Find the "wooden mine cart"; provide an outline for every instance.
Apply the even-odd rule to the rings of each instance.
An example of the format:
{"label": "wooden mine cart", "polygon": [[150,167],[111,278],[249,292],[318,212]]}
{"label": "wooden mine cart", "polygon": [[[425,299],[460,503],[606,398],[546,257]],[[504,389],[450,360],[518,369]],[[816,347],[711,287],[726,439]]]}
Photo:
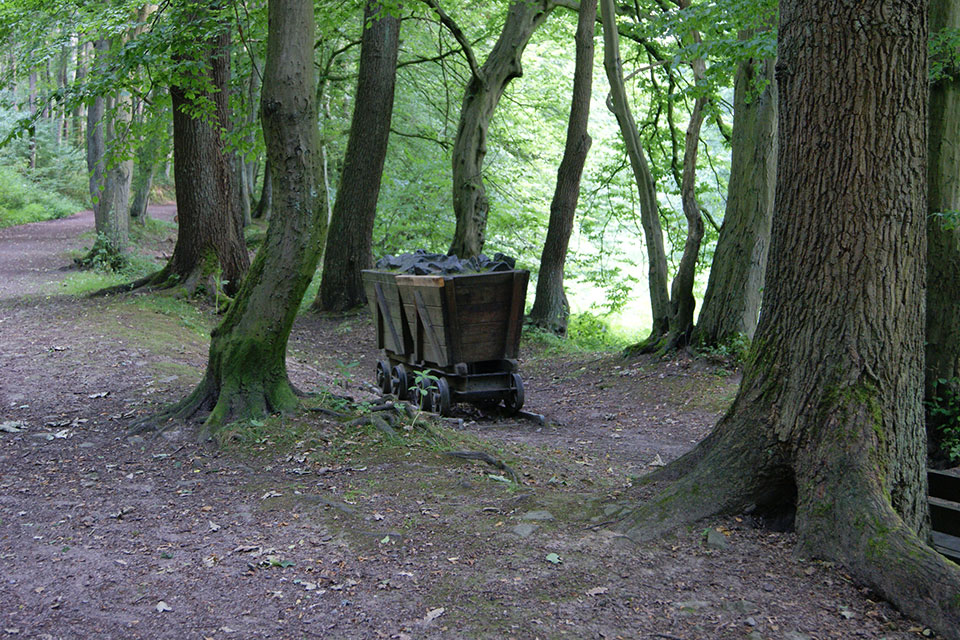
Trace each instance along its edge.
{"label": "wooden mine cart", "polygon": [[401,399],[417,400],[424,409],[448,416],[453,404],[461,401],[479,404],[503,402],[509,412],[519,411],[524,401],[523,383],[517,371],[517,358],[529,272],[519,270],[457,275],[399,275],[388,271],[364,270],[363,275],[366,295],[375,320],[377,345],[383,355],[377,366],[377,382],[383,393],[393,393]]}

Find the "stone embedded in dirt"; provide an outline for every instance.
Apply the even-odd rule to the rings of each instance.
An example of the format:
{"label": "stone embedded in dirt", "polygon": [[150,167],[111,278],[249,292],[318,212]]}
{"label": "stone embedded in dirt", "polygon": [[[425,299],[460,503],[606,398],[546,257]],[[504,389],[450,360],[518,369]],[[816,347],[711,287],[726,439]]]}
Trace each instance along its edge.
{"label": "stone embedded in dirt", "polygon": [[706,545],[708,549],[725,550],[730,546],[725,535],[715,529],[711,529],[708,530],[706,538]]}
{"label": "stone embedded in dirt", "polygon": [[17,433],[26,430],[26,424],[22,421],[5,421],[0,424],[0,432],[11,433]]}
{"label": "stone embedded in dirt", "polygon": [[744,615],[749,615],[759,613],[760,609],[755,603],[744,600],[740,600],[738,601],[725,601],[720,604],[721,608],[732,613]]}
{"label": "stone embedded in dirt", "polygon": [[531,511],[521,516],[521,520],[540,521],[550,521],[555,519],[553,515],[549,511],[541,510],[536,511]]}
{"label": "stone embedded in dirt", "polygon": [[682,601],[673,603],[674,607],[680,610],[681,613],[688,614],[692,614],[697,613],[711,606],[710,602],[699,600],[691,600],[687,601]]}
{"label": "stone embedded in dirt", "polygon": [[521,538],[526,538],[533,534],[540,526],[530,523],[522,523],[510,529],[510,531]]}

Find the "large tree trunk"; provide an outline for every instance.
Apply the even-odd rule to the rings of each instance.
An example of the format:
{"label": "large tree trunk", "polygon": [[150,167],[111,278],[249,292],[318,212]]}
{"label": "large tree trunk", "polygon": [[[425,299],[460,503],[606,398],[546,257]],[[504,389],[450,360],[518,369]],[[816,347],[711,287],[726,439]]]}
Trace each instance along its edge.
{"label": "large tree trunk", "polygon": [[[932,285],[927,291],[926,382],[926,396],[931,399],[945,392],[944,385],[950,387],[953,393],[960,393],[960,282],[960,218],[957,213],[960,209],[960,80],[955,76],[935,80],[931,87],[928,192],[930,217],[927,226],[928,248],[928,280]],[[956,0],[930,0],[930,32],[960,29],[960,3]],[[951,218],[944,218],[943,212],[951,212]]]}
{"label": "large tree trunk", "polygon": [[625,143],[639,193],[642,226],[647,247],[648,281],[651,303],[652,322],[651,333],[646,343],[653,344],[668,332],[671,312],[667,281],[667,267],[655,185],[640,140],[638,131],[628,101],[624,85],[614,0],[600,0],[600,6],[604,38],[604,66],[611,90],[606,104],[616,117]]}
{"label": "large tree trunk", "polygon": [[489,205],[482,176],[483,166],[487,148],[486,139],[490,121],[504,91],[511,80],[522,75],[521,56],[532,34],[545,20],[554,7],[550,0],[516,0],[510,5],[504,26],[496,43],[479,69],[475,69],[467,84],[463,98],[457,134],[454,143],[452,157],[453,202],[456,219],[455,235],[448,254],[467,258],[479,255],[483,248]]}
{"label": "large tree trunk", "polygon": [[636,540],[712,514],[796,507],[795,528],[802,553],[841,563],[855,577],[910,614],[918,616],[945,637],[960,639],[960,570],[928,546],[923,410],[923,343],[926,192],[927,3],[910,0],[892,0],[871,6],[854,0],[797,0],[781,4],[779,37],[780,123],[779,172],[763,313],[737,399],[711,435],[693,451],[663,470],[659,478],[674,480],[633,514],[627,533]]}
{"label": "large tree trunk", "polygon": [[[229,296],[237,292],[250,263],[242,232],[242,218],[239,208],[233,155],[227,152],[223,132],[230,128],[229,92],[230,32],[224,25],[216,23],[213,13],[218,0],[198,7],[185,20],[205,25],[213,31],[205,43],[191,43],[196,49],[181,60],[182,64],[192,62],[202,75],[188,85],[170,87],[173,113],[173,138],[178,226],[177,241],[171,258],[165,267],[157,273],[122,287],[127,290],[145,285],[164,288],[181,287],[190,295],[202,288],[208,296],[219,297],[221,291]],[[204,104],[214,106],[212,114],[204,114]]]}
{"label": "large tree trunk", "polygon": [[[738,64],[735,82],[731,166],[726,209],[702,306],[692,341],[698,346],[713,347],[731,342],[742,336],[752,340],[756,329],[764,280],[776,181],[777,117],[777,91],[774,73],[775,61],[747,59]],[[751,99],[760,82],[762,89]],[[752,33],[745,33],[743,37],[752,37]]]}
{"label": "large tree trunk", "polygon": [[372,236],[381,179],[387,149],[393,105],[400,22],[398,18],[389,14],[378,0],[367,0],[364,13],[364,21],[355,104],[343,169],[330,223],[329,238],[324,256],[321,284],[312,308],[325,311],[342,311],[362,304],[365,300],[361,271],[371,266]]}
{"label": "large tree trunk", "polygon": [[262,118],[268,157],[273,173],[275,206],[266,237],[235,300],[221,324],[213,332],[205,377],[189,397],[165,414],[154,418],[153,425],[169,418],[187,418],[201,410],[212,409],[201,435],[204,439],[231,418],[261,417],[268,413],[293,409],[299,402],[287,378],[286,349],[289,334],[302,298],[316,268],[326,229],[325,209],[318,183],[319,147],[314,87],[313,46],[314,28],[313,2],[309,0],[269,0],[267,56],[262,97]]}
{"label": "large tree trunk", "polygon": [[575,42],[576,53],[571,105],[564,153],[559,167],[555,192],[551,204],[549,224],[542,254],[534,304],[530,316],[531,323],[561,335],[566,333],[569,311],[569,307],[564,288],[564,267],[580,191],[580,182],[585,161],[592,142],[587,130],[591,95],[594,54],[594,40],[597,5],[596,0],[583,0],[580,4]]}

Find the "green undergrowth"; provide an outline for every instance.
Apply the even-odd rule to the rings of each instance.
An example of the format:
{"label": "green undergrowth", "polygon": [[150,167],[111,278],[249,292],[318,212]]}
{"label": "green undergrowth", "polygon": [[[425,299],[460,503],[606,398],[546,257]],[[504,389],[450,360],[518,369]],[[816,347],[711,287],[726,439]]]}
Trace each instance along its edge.
{"label": "green undergrowth", "polygon": [[68,216],[84,208],[81,204],[63,195],[48,190],[24,177],[11,167],[0,165],[0,228],[34,222],[50,220]]}
{"label": "green undergrowth", "polygon": [[561,337],[549,331],[529,325],[524,326],[523,334],[528,342],[542,346],[546,354],[553,355],[594,352],[615,352],[620,351],[636,340],[636,336],[614,327],[606,317],[589,312],[570,315],[566,337]]}

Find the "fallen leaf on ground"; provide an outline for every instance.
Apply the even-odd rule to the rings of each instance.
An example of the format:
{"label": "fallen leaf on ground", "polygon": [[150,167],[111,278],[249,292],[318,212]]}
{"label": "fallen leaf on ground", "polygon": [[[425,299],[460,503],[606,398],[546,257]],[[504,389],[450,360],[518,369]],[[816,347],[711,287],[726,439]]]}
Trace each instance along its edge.
{"label": "fallen leaf on ground", "polygon": [[156,611],[160,613],[170,611],[173,609],[164,601],[159,601],[156,606]]}
{"label": "fallen leaf on ground", "polygon": [[0,432],[12,433],[16,433],[24,431],[26,427],[25,423],[21,421],[5,421],[0,424]]}
{"label": "fallen leaf on ground", "polygon": [[562,559],[557,553],[551,553],[546,555],[545,559],[549,562],[554,564],[558,564],[562,563]]}
{"label": "fallen leaf on ground", "polygon": [[604,594],[608,592],[608,587],[596,587],[586,591],[586,595],[591,596],[595,596]]}

